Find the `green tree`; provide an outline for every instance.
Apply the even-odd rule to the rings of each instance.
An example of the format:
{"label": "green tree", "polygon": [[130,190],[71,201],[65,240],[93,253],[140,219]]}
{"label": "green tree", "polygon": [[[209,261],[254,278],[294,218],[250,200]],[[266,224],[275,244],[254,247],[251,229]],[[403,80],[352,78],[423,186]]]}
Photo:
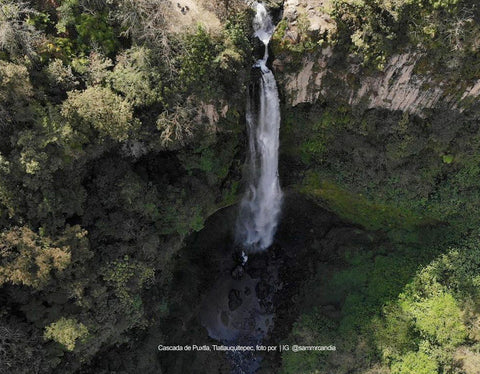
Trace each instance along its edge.
{"label": "green tree", "polygon": [[144,47],[134,47],[125,51],[117,56],[117,62],[113,71],[110,77],[113,89],[119,92],[130,102],[137,106],[149,106],[161,100],[161,92],[162,86],[161,77],[152,60],[152,51]]}
{"label": "green tree", "polygon": [[391,374],[438,374],[438,363],[433,359],[424,353],[420,352],[410,352],[403,356],[400,361],[393,364],[391,368]]}
{"label": "green tree", "polygon": [[34,28],[31,24],[27,22],[28,18],[36,13],[35,9],[29,6],[28,1],[16,0],[0,0],[0,50],[5,50],[11,57],[21,57],[21,55],[26,55],[31,58],[35,56],[35,45],[40,36],[40,32]]}
{"label": "green tree", "polygon": [[427,337],[446,347],[453,347],[462,343],[466,337],[466,329],[462,320],[462,313],[453,296],[449,293],[444,292],[430,297],[424,300],[406,306],[407,311],[413,314],[416,327]]}
{"label": "green tree", "polygon": [[88,132],[89,127],[97,130],[102,138],[108,137],[118,141],[125,141],[129,136],[133,132],[137,129],[138,123],[133,117],[133,109],[131,103],[117,95],[107,88],[95,86],[96,87],[90,87],[83,91],[72,91],[68,93],[68,99],[62,104],[62,113],[74,128],[83,127],[83,131]]}
{"label": "green tree", "polygon": [[42,237],[26,227],[17,227],[0,234],[0,285],[8,282],[17,285],[21,284],[37,288],[42,288],[50,279],[52,272],[61,272],[70,264],[71,258],[71,252],[68,246],[62,247],[58,247],[47,237]]}
{"label": "green tree", "polygon": [[67,318],[63,317],[58,320],[45,327],[45,331],[44,335],[45,339],[50,339],[55,341],[61,344],[69,351],[74,351],[77,341],[84,342],[88,336],[89,332],[87,327],[83,324],[78,322],[75,318]]}

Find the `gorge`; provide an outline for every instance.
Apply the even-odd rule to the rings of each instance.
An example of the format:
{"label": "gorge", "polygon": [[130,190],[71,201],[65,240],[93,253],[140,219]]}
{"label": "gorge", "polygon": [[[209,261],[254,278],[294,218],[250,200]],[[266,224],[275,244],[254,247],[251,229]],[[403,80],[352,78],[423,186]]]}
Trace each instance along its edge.
{"label": "gorge", "polygon": [[[480,251],[478,218],[480,214],[480,10],[477,0],[265,0],[260,4],[238,0],[71,0],[65,1],[1,0],[0,13],[0,373],[17,374],[245,373],[252,374],[477,374],[480,366]],[[237,353],[212,346],[335,346],[335,351],[260,350]]]}

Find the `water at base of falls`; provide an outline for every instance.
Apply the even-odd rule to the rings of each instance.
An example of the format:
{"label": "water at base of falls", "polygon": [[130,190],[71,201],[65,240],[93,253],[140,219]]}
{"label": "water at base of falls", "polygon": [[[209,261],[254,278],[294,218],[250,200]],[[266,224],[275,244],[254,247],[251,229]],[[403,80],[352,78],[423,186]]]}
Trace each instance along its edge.
{"label": "water at base of falls", "polygon": [[272,244],[279,218],[283,194],[280,187],[278,172],[278,159],[280,116],[280,111],[277,85],[273,74],[267,66],[269,41],[274,31],[274,26],[272,20],[263,4],[256,3],[256,14],[253,24],[255,35],[265,44],[265,55],[253,66],[260,68],[261,74],[258,90],[255,94],[250,93],[247,102],[247,114],[246,118],[249,142],[247,165],[248,169],[248,185],[244,196],[241,202],[236,231],[236,242],[251,252],[266,249]]}

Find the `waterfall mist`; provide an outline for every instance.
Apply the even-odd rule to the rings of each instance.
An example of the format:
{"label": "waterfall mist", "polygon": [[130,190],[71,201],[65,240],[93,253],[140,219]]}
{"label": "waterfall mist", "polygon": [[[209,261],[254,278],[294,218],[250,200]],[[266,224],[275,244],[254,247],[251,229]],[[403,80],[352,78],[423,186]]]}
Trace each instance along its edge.
{"label": "waterfall mist", "polygon": [[282,193],[279,182],[278,169],[278,160],[280,113],[277,85],[273,74],[267,66],[269,41],[274,31],[274,26],[271,18],[263,4],[259,3],[256,6],[256,15],[253,22],[255,34],[265,45],[265,52],[263,58],[257,61],[254,67],[260,68],[261,78],[258,87],[258,92],[249,92],[247,103],[247,114],[246,118],[249,141],[247,164],[248,170],[248,185],[241,203],[237,224],[236,238],[238,243],[244,246],[248,250],[264,250],[272,244],[277,225],[282,203]]}

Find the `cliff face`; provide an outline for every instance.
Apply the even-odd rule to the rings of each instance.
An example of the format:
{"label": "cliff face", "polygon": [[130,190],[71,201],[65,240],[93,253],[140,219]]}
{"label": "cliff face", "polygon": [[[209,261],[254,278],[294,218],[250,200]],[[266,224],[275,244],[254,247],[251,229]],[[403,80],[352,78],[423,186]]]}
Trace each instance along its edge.
{"label": "cliff face", "polygon": [[[461,356],[458,352],[470,351],[466,342],[459,343],[452,349],[443,345],[438,337],[439,325],[432,317],[451,320],[457,312],[437,313],[437,305],[447,305],[446,299],[437,302],[434,295],[444,284],[448,272],[465,271],[461,264],[447,265],[440,271],[434,270],[439,263],[451,261],[447,249],[463,247],[465,239],[477,237],[478,219],[480,212],[480,137],[479,114],[480,74],[478,53],[469,47],[478,44],[480,31],[469,27],[472,19],[480,17],[472,1],[380,1],[345,0],[308,2],[285,0],[283,14],[272,43],[275,73],[283,102],[281,141],[280,174],[284,185],[301,192],[347,221],[372,231],[391,242],[361,243],[348,250],[342,260],[348,264],[346,270],[336,268],[342,261],[332,261],[332,269],[321,267],[330,260],[320,242],[309,250],[312,261],[320,253],[318,266],[312,265],[315,286],[307,286],[305,294],[317,308],[304,308],[290,336],[290,340],[336,341],[337,353],[317,359],[312,355],[299,358],[283,353],[282,361],[283,372],[368,373],[474,373],[469,364],[479,359],[478,353]],[[424,308],[437,336],[427,342],[425,328],[417,324],[414,308]],[[466,304],[460,295],[453,292],[448,298],[462,309]],[[473,258],[478,242],[463,252]],[[469,300],[478,305],[478,296],[468,295]],[[457,13],[454,4],[460,3],[464,10]],[[449,283],[441,292],[446,295],[453,283]],[[430,343],[434,341],[439,350],[433,353]],[[343,282],[349,283],[340,297]],[[413,309],[404,308],[412,300]],[[321,294],[329,295],[326,300],[321,300]],[[458,29],[461,37],[454,41]],[[349,343],[343,345],[342,334]],[[457,331],[470,329],[462,326]]]}
{"label": "cliff face", "polygon": [[[398,221],[398,216],[409,216],[412,222],[450,221],[462,216],[477,203],[468,203],[476,193],[475,180],[478,174],[475,170],[477,142],[479,138],[478,118],[479,112],[480,78],[474,69],[469,69],[469,59],[457,56],[448,46],[435,47],[437,62],[432,62],[432,52],[429,46],[408,42],[392,47],[378,65],[365,63],[365,59],[355,46],[355,35],[345,36],[345,25],[340,25],[330,16],[332,3],[328,0],[312,2],[289,0],[284,2],[284,11],[272,43],[275,58],[273,65],[284,105],[282,136],[282,164],[284,181],[312,193],[331,209],[358,223],[365,224],[358,209],[375,215],[385,208],[393,214],[381,219],[388,225]],[[357,210],[345,208],[354,200],[363,202]],[[362,52],[372,50],[362,45]],[[348,18],[343,14],[341,22]]]}
{"label": "cliff face", "polygon": [[[332,52],[331,48],[324,48],[319,57],[305,57],[302,61],[299,71],[283,75],[281,79],[284,90],[287,105],[294,106],[304,103],[313,104],[319,100],[326,99],[332,94],[327,75],[333,75],[344,83],[342,93],[333,92],[336,98],[352,106],[362,105],[367,109],[385,109],[393,111],[398,110],[425,117],[425,110],[440,106],[452,110],[464,111],[471,103],[473,99],[480,95],[480,79],[467,85],[459,84],[452,88],[448,82],[439,80],[427,74],[416,73],[417,67],[423,55],[415,52],[398,54],[391,57],[386,64],[384,70],[380,72],[362,72],[358,64],[351,64],[345,72],[337,72],[331,62]],[[279,58],[274,63],[278,69],[282,70],[284,62]],[[350,77],[355,77],[353,83]]]}
{"label": "cliff face", "polygon": [[[285,0],[283,17],[280,22],[282,30],[277,30],[277,44],[288,43],[288,50],[280,48],[273,64],[285,96],[285,103],[290,106],[307,103],[312,104],[318,101],[334,98],[352,106],[360,105],[366,109],[385,109],[393,111],[399,110],[424,117],[426,110],[440,106],[445,109],[462,111],[471,106],[473,99],[480,95],[480,80],[473,78],[463,81],[452,82],[448,70],[442,77],[425,70],[426,52],[419,46],[415,47],[411,46],[405,51],[399,51],[388,58],[382,69],[374,71],[362,68],[356,56],[344,53],[340,55],[330,46],[322,48],[320,44],[303,55],[289,53],[302,43],[302,34],[325,35],[335,33],[336,23],[327,12],[332,2],[328,0],[305,1],[295,0]],[[455,70],[458,60],[449,62],[449,70]],[[332,88],[332,80],[337,82]]]}

